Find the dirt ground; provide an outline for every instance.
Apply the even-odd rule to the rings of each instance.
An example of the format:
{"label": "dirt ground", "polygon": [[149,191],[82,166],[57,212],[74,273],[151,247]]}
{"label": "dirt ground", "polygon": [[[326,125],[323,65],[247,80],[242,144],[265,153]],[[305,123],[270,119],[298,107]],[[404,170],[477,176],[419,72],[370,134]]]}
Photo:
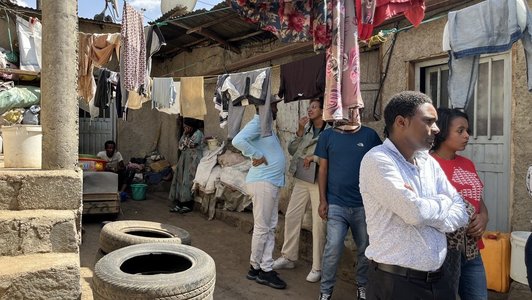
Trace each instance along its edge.
{"label": "dirt ground", "polygon": [[[141,201],[134,201],[130,199],[122,204],[122,211],[117,220],[141,220],[159,222],[174,225],[189,231],[192,238],[192,246],[199,248],[208,253],[215,260],[217,273],[214,299],[218,300],[275,299],[317,299],[319,294],[319,283],[309,283],[305,279],[311,267],[310,263],[302,260],[298,261],[294,270],[279,270],[281,278],[287,282],[287,288],[283,290],[278,290],[258,284],[245,278],[249,265],[249,260],[251,239],[250,224],[233,219],[225,222],[216,219],[209,221],[200,212],[196,211],[183,215],[169,212],[169,203],[166,192],[153,192],[147,194],[147,200]],[[95,257],[99,248],[98,243],[100,229],[105,218],[90,216],[83,216],[84,235],[82,244],[80,248],[82,273],[82,300],[93,300],[90,285]],[[347,250],[342,260],[338,278],[333,296],[334,300],[351,299],[356,299],[354,282],[344,279],[352,277],[349,266],[353,264]],[[528,286],[513,282],[511,287],[510,292],[505,294],[501,293],[489,292],[489,300],[517,300],[532,299]],[[232,213],[248,220],[252,220],[251,213]],[[274,259],[280,255],[277,244]]]}
{"label": "dirt ground", "polygon": [[[301,260],[297,262],[295,270],[279,270],[280,277],[287,282],[287,288],[283,290],[277,290],[246,279],[245,276],[249,267],[249,261],[251,238],[250,234],[216,219],[209,221],[199,212],[194,212],[182,215],[168,212],[169,203],[166,197],[167,193],[149,193],[146,201],[137,201],[129,200],[122,203],[122,212],[118,220],[142,220],[159,222],[174,225],[189,231],[192,238],[192,246],[199,248],[208,253],[215,260],[217,273],[214,300],[232,299],[317,299],[319,294],[319,283],[309,283],[305,279],[311,267],[309,263]],[[94,265],[95,256],[99,247],[98,240],[103,218],[83,217],[83,227],[85,231],[80,251],[81,255],[82,276],[85,282],[89,282]],[[354,299],[356,294],[354,284],[340,279],[335,286],[334,300],[349,299]],[[82,299],[87,300],[93,299],[89,288],[85,284]],[[275,259],[280,255],[278,249],[274,254]]]}

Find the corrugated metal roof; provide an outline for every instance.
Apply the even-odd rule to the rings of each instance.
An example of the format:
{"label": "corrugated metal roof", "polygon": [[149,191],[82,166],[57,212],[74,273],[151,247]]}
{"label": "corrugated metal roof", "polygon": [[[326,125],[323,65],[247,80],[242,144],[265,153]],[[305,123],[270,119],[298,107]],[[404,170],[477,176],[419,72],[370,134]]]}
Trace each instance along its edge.
{"label": "corrugated metal roof", "polygon": [[[221,47],[227,48],[238,51],[239,47],[245,44],[253,42],[277,39],[274,35],[269,32],[261,30],[258,25],[246,22],[224,2],[217,5],[210,10],[201,9],[177,17],[165,18],[166,15],[171,15],[177,8],[169,12],[154,22],[159,25],[162,21],[168,24],[160,27],[162,33],[167,43],[155,56],[164,57],[174,56],[182,51],[189,51],[195,47],[207,46],[217,44]],[[198,31],[187,33],[187,30],[194,30]],[[224,40],[227,44],[219,42]]]}

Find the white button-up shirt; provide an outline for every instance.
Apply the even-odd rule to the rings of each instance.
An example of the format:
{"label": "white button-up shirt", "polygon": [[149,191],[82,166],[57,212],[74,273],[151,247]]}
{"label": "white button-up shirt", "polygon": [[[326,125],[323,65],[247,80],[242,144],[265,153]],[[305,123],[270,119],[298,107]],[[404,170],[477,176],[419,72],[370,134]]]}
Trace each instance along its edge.
{"label": "white button-up shirt", "polygon": [[365,209],[369,244],[365,253],[368,258],[377,262],[405,267],[423,271],[433,271],[438,269],[443,263],[446,256],[447,246],[445,232],[452,232],[468,223],[469,217],[466,207],[462,199],[455,189],[448,181],[445,174],[436,161],[425,151],[420,151],[415,154],[415,164],[409,163],[390,140],[386,139],[383,145],[375,147],[366,154],[362,161],[360,172],[360,189]]}

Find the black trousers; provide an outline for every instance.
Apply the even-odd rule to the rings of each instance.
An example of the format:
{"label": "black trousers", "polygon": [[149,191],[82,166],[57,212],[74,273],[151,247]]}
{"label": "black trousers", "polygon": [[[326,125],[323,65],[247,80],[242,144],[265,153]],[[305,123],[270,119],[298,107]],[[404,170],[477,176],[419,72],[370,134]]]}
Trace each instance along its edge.
{"label": "black trousers", "polygon": [[428,282],[425,280],[404,277],[400,275],[393,274],[377,269],[375,264],[370,263],[368,274],[368,281],[366,297],[367,300],[451,300],[455,300],[456,298],[444,275],[438,281],[432,282]]}

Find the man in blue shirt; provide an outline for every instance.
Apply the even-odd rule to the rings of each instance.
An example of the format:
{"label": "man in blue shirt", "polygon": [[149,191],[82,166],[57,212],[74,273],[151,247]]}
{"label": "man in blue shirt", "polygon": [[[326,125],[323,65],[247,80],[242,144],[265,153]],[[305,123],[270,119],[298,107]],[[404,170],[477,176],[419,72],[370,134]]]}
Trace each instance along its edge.
{"label": "man in blue shirt", "polygon": [[[275,231],[278,219],[278,207],[281,187],[285,185],[285,157],[278,138],[273,132],[271,136],[262,137],[261,132],[260,119],[257,113],[250,122],[236,135],[232,141],[233,146],[241,151],[243,155],[251,158],[252,165],[246,178],[247,189],[252,198],[254,223],[250,261],[251,267],[246,277],[250,280],[255,280],[259,283],[278,289],[284,289],[286,284],[272,268],[274,260],[272,256],[275,239]],[[273,120],[277,113],[276,102],[271,104]]]}
{"label": "man in blue shirt", "polygon": [[330,299],[335,284],[337,267],[342,255],[345,237],[350,227],[357,249],[357,272],[356,279],[358,288],[357,293],[358,299],[365,299],[365,289],[367,278],[368,261],[364,254],[368,241],[364,209],[359,188],[359,176],[360,164],[364,155],[372,148],[382,143],[378,135],[374,130],[364,126],[359,126],[353,130],[342,130],[338,128],[327,129],[320,136],[315,152],[319,159],[318,181],[320,196],[319,214],[322,219],[327,220],[327,234],[326,243],[322,260],[322,275],[320,287],[320,299]]}

